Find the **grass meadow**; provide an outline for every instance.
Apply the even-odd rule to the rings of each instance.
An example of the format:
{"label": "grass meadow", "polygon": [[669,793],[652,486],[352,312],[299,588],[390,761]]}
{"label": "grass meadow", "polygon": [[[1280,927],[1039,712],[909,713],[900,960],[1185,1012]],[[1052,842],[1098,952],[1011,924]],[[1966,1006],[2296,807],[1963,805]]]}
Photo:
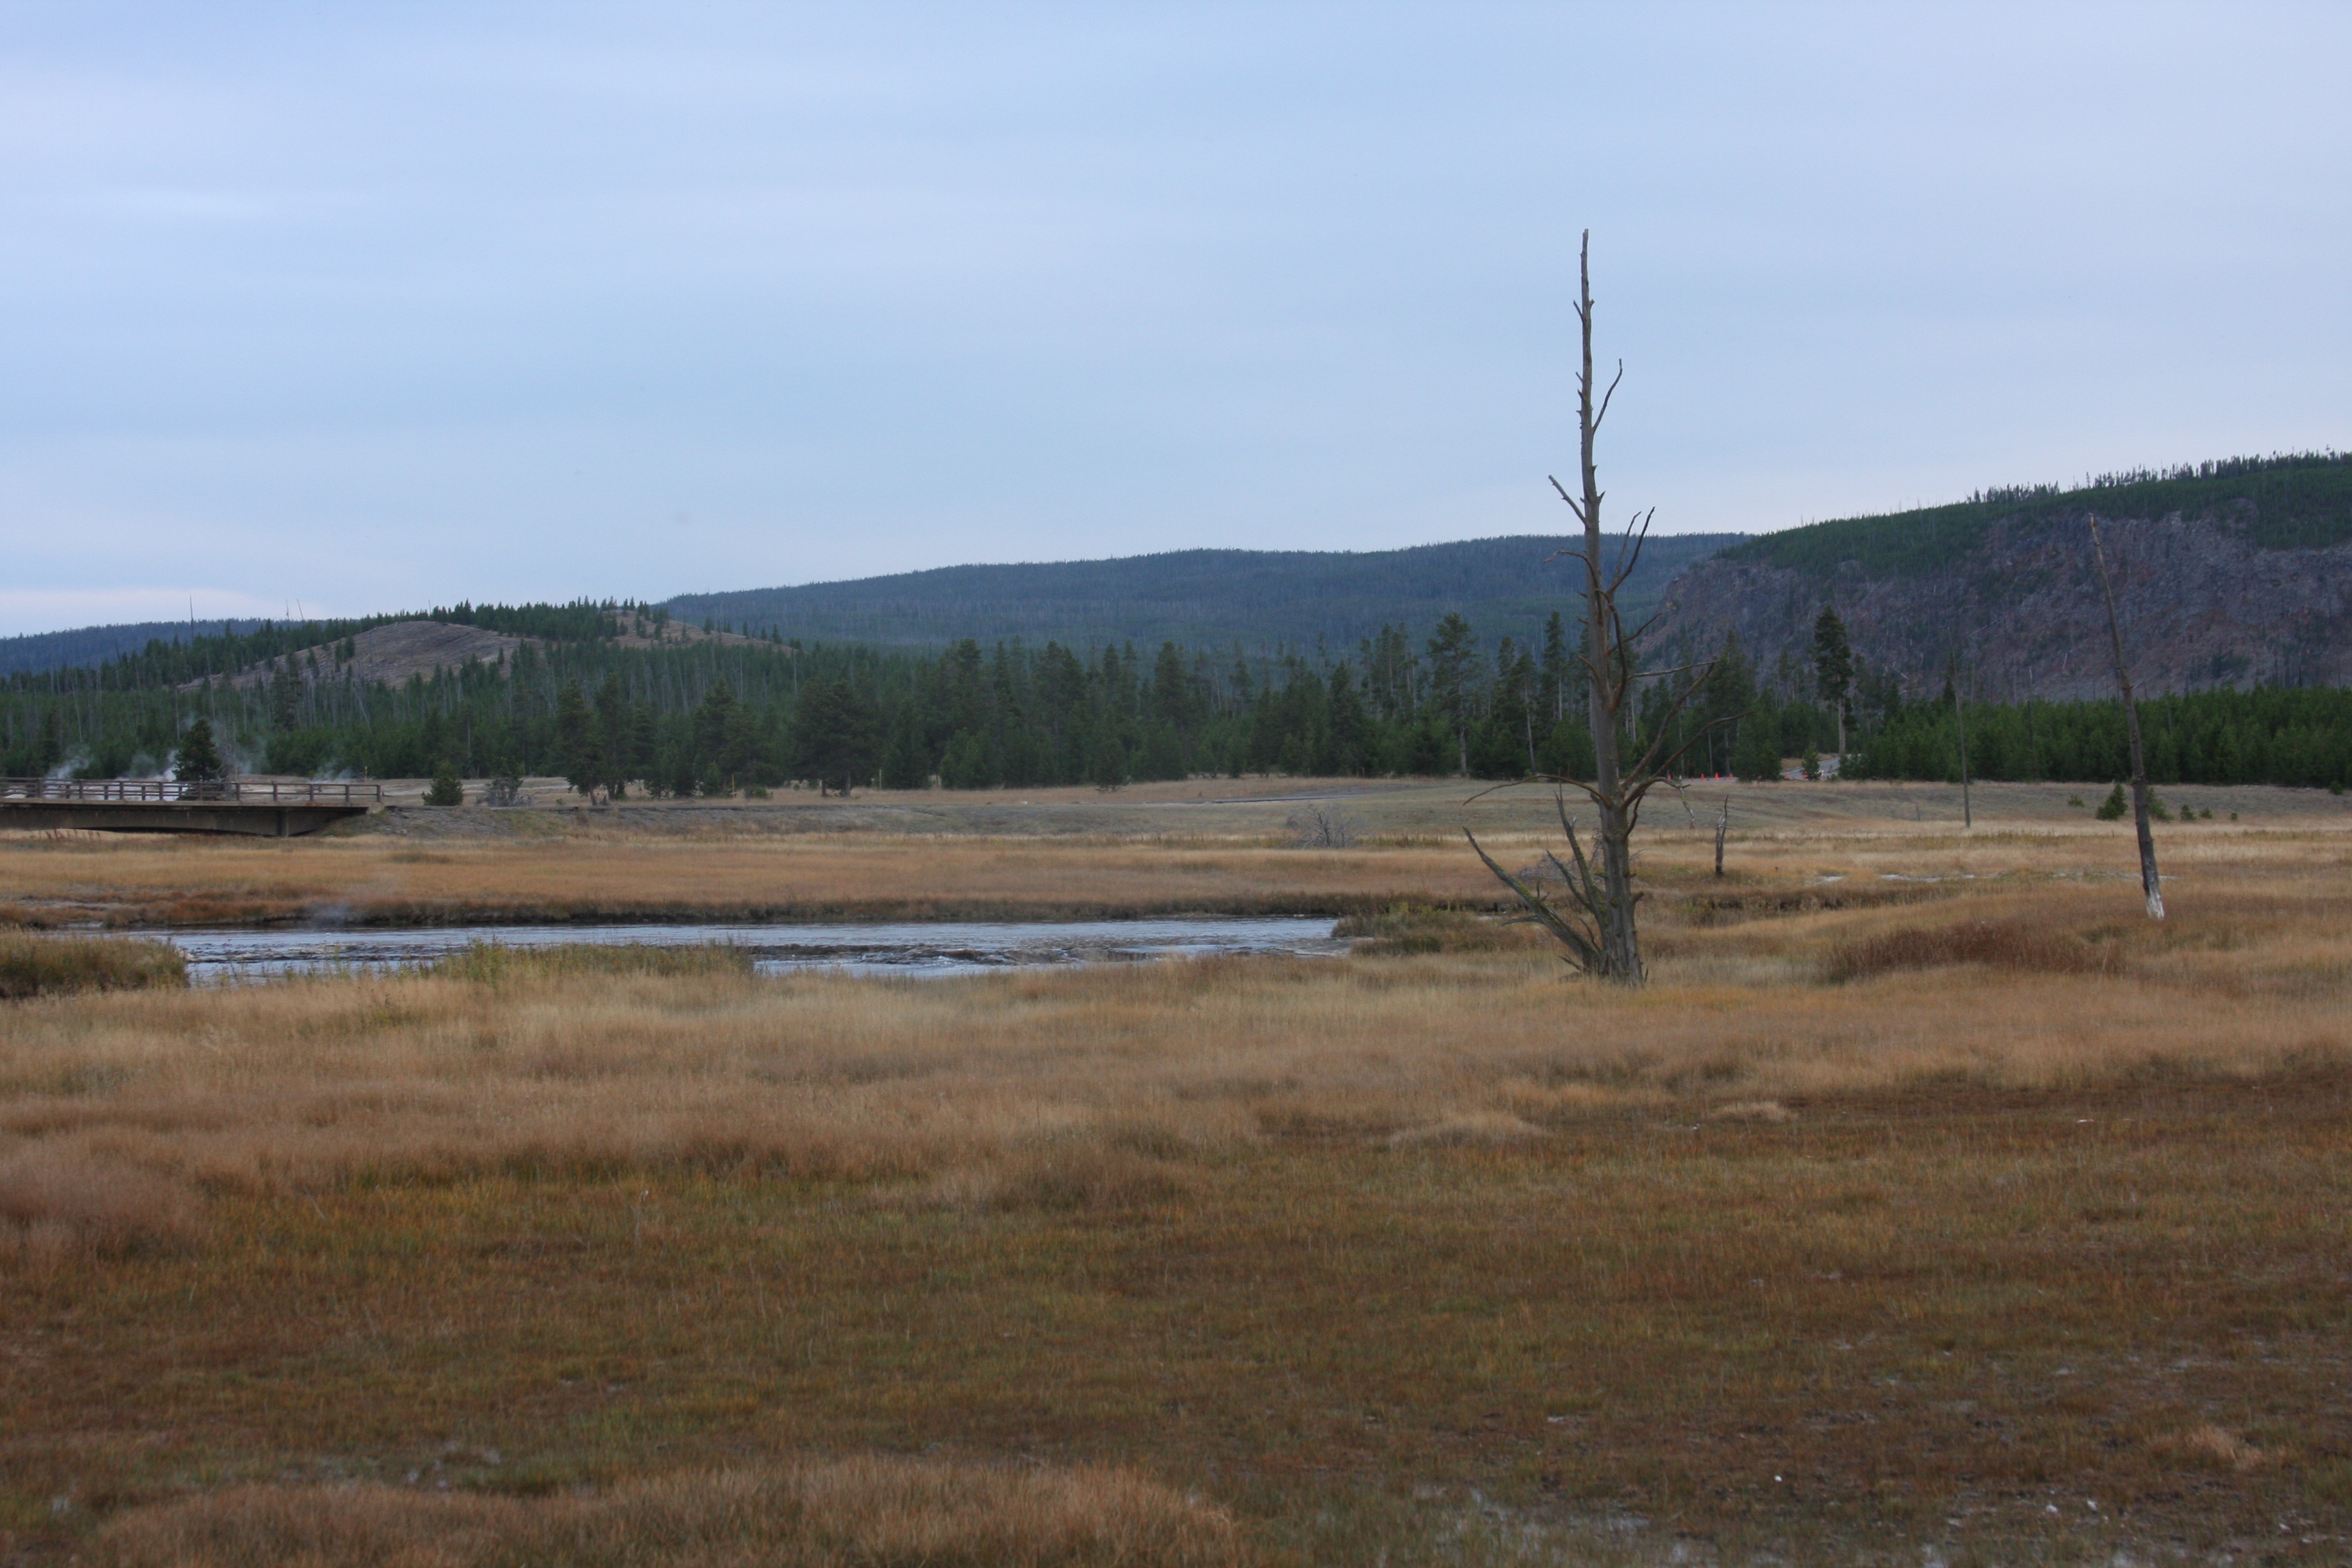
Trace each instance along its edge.
{"label": "grass meadow", "polygon": [[[726,952],[471,953],[422,974],[32,994],[0,1010],[0,1548],[26,1563],[2339,1563],[2352,1557],[2352,847],[2336,825],[2169,834],[2170,921],[2140,919],[2126,830],[1833,820],[1746,834],[1716,879],[1705,834],[1658,834],[1650,851],[1652,986],[1628,994],[1573,983],[1531,933],[1454,907],[1360,916],[1352,957],[1178,962],[925,981],[755,976]],[[928,885],[1048,888],[1045,866],[1119,883],[1344,888],[1366,906],[1486,897],[1435,841],[1336,852],[1096,839],[1013,856],[992,841],[932,847]],[[47,842],[0,852],[6,895],[169,885],[158,865],[220,866],[288,847],[118,849]],[[906,881],[921,847],[893,834],[871,844],[874,880]],[[478,888],[497,844],[416,868]],[[843,835],[799,875],[850,882],[855,841]],[[661,847],[621,842],[581,856],[635,855],[686,887]]]}

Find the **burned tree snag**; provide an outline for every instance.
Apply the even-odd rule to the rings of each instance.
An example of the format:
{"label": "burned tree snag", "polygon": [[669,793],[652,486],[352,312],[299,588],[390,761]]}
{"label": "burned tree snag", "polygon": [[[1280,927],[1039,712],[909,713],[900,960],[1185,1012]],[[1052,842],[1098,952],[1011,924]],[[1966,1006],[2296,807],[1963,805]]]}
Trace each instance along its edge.
{"label": "burned tree snag", "polygon": [[[1568,963],[1587,975],[1635,986],[1646,978],[1638,939],[1631,839],[1643,800],[1688,751],[1713,731],[1715,721],[1677,742],[1675,719],[1706,687],[1716,664],[1711,660],[1671,669],[1641,669],[1637,645],[1657,616],[1628,631],[1621,617],[1617,595],[1637,565],[1653,513],[1639,514],[1630,521],[1613,559],[1604,558],[1602,492],[1598,484],[1594,442],[1623,371],[1622,362],[1605,391],[1596,388],[1592,352],[1593,317],[1587,230],[1580,253],[1580,363],[1577,378],[1580,446],[1579,485],[1573,492],[1555,477],[1550,481],[1581,527],[1581,546],[1555,552],[1579,562],[1583,568],[1584,645],[1580,658],[1587,678],[1587,719],[1593,747],[1594,778],[1545,781],[1582,792],[1597,816],[1592,854],[1588,858],[1560,797],[1559,814],[1575,864],[1573,870],[1551,858],[1552,868],[1569,888],[1573,911],[1556,910],[1541,892],[1504,870],[1471,838],[1474,850],[1525,906],[1521,918],[1541,924],[1568,948]],[[1659,715],[1650,744],[1629,764],[1624,742],[1641,682],[1685,674],[1692,676]]]}
{"label": "burned tree snag", "polygon": [[2163,921],[2165,913],[2150,821],[2149,795],[2140,727],[2132,681],[2125,655],[2114,592],[2104,553],[2097,518],[2095,513],[2087,519],[2110,626],[2112,649],[2126,721],[2131,773],[2131,791],[2147,911],[2150,919]]}

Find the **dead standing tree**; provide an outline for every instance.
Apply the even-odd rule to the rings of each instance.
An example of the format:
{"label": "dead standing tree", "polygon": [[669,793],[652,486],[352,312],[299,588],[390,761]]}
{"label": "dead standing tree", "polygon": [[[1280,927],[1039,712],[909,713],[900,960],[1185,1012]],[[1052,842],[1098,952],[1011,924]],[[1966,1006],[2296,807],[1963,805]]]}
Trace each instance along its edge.
{"label": "dead standing tree", "polygon": [[[1618,610],[1617,595],[1637,565],[1654,511],[1631,520],[1612,562],[1603,559],[1602,493],[1596,479],[1595,440],[1623,371],[1622,363],[1596,405],[1592,347],[1593,318],[1587,230],[1580,246],[1578,314],[1582,333],[1579,379],[1580,491],[1550,480],[1581,526],[1582,547],[1555,552],[1580,562],[1584,569],[1584,647],[1580,658],[1587,677],[1589,724],[1595,759],[1594,780],[1547,779],[1557,785],[1580,790],[1592,804],[1598,821],[1593,856],[1588,858],[1561,793],[1555,799],[1575,865],[1570,868],[1547,851],[1550,868],[1566,886],[1571,907],[1564,909],[1496,862],[1465,828],[1477,856],[1522,903],[1525,919],[1542,925],[1567,948],[1567,961],[1588,975],[1633,986],[1645,979],[1638,937],[1631,839],[1643,800],[1687,750],[1711,731],[1711,723],[1678,743],[1673,740],[1683,708],[1706,686],[1714,662],[1669,669],[1640,670],[1637,647],[1657,616],[1628,633]],[[1693,677],[1659,715],[1652,742],[1629,767],[1623,758],[1625,733],[1641,682],[1684,674]]]}
{"label": "dead standing tree", "polygon": [[2110,626],[2112,648],[2126,720],[2131,773],[2131,788],[2144,892],[2148,918],[2162,921],[2165,913],[2151,826],[2149,797],[2141,734],[2133,687],[2124,651],[2115,596],[2100,538],[2097,517],[2094,513],[2087,518]]}

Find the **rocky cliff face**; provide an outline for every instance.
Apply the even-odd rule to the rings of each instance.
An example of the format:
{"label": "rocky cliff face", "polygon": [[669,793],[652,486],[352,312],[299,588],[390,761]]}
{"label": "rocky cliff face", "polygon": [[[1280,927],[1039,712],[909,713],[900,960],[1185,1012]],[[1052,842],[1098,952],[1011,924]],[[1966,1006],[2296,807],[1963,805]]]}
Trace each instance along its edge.
{"label": "rocky cliff face", "polygon": [[[1974,671],[1974,691],[1987,700],[2109,697],[2115,690],[2107,627],[2084,513],[1994,519],[1949,563],[1930,572],[1871,572],[1851,559],[1826,572],[1775,564],[1765,552],[1746,548],[1695,564],[1675,581],[1658,634],[1664,645],[1709,651],[1733,630],[1759,668],[1769,671],[1783,651],[1805,665],[1814,621],[1824,603],[1834,604],[1863,667],[1905,677],[1906,692],[1940,690],[1950,659]],[[2251,536],[2254,508],[2241,501],[2197,515],[2099,519],[2135,681],[2147,694],[2254,684],[2352,685],[2352,542],[2326,548],[2263,548]]]}

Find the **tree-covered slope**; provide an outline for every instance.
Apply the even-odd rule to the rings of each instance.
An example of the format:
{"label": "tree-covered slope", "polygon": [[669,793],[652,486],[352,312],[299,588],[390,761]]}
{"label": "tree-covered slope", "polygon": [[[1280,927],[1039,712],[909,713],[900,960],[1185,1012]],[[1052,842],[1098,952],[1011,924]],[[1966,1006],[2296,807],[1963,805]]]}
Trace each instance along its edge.
{"label": "tree-covered slope", "polygon": [[[1017,637],[1034,645],[1053,639],[1076,647],[1175,641],[1190,647],[1352,647],[1385,625],[1425,626],[1450,612],[1462,614],[1488,636],[1538,637],[1549,615],[1566,608],[1576,585],[1570,563],[1545,562],[1567,539],[1516,536],[1380,552],[1334,552],[1202,550],[1097,561],[952,567],[845,582],[678,596],[666,605],[674,616],[808,639],[937,647],[968,637],[985,644]],[[1626,594],[1628,611],[1654,606],[1675,573],[1745,536],[1734,534],[1686,534],[1654,538]]]}
{"label": "tree-covered slope", "polygon": [[1823,574],[1850,567],[1874,577],[1928,574],[1958,565],[1996,523],[2032,524],[2095,513],[2103,518],[2160,519],[2168,516],[2236,516],[2248,544],[2263,550],[2323,549],[2352,542],[2352,454],[2325,453],[2215,460],[2161,471],[2143,470],[2099,477],[2082,485],[1998,488],[1945,506],[1825,521],[1758,536],[1722,552],[1727,559]]}
{"label": "tree-covered slope", "polygon": [[1802,658],[1822,605],[1836,605],[1864,668],[1918,690],[1937,689],[1956,669],[1964,687],[1988,697],[2098,698],[2114,689],[2105,606],[2093,561],[2087,519],[2101,519],[2127,647],[2140,687],[2150,694],[2231,687],[2352,685],[2352,457],[2328,454],[2207,463],[2165,472],[2114,475],[2080,487],[1997,490],[1947,507],[1825,522],[1755,538],[1696,564],[1674,584],[1665,635],[1691,652],[1716,647],[1731,632],[1763,666]]}
{"label": "tree-covered slope", "polygon": [[200,637],[233,637],[255,633],[264,623],[257,620],[215,620],[132,623],[89,626],[0,638],[0,678],[17,673],[99,666],[119,656],[145,648],[150,643],[184,643]]}

